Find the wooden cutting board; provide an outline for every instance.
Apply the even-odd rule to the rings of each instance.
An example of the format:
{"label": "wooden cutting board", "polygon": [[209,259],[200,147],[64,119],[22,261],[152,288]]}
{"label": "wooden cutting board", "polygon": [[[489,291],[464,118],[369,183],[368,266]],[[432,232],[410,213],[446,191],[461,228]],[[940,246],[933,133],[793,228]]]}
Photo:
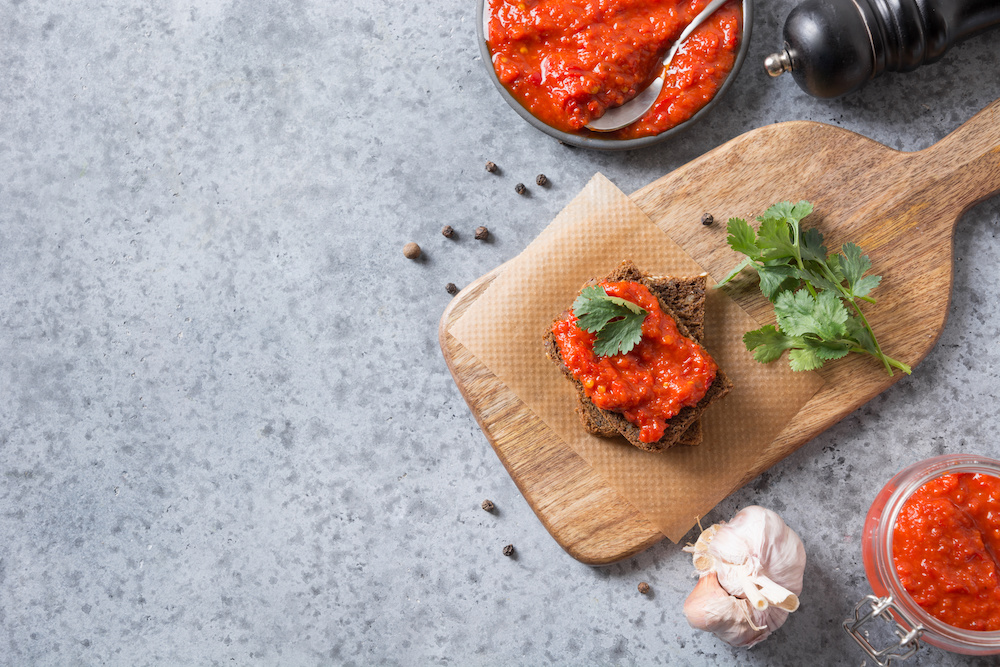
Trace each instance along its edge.
{"label": "wooden cutting board", "polygon": [[[863,247],[883,281],[874,294],[879,302],[865,311],[886,354],[915,366],[929,353],[945,325],[952,285],[952,252],[955,223],[966,209],[1000,191],[1000,103],[999,99],[938,143],[919,152],[900,152],[844,129],[813,122],[790,122],[763,127],[744,134],[633,193],[630,198],[716,280],[721,279],[741,259],[726,246],[725,220],[731,217],[753,218],[775,201],[807,199],[816,209],[804,224],[821,229],[831,250],[850,240]],[[450,327],[503,269],[502,265],[469,285],[453,300],[440,319],[439,336],[443,354],[458,386],[494,450],[545,527],[569,554],[587,564],[604,564],[628,557],[664,538],[631,504],[608,486],[594,470],[524,406],[516,396],[447,332]],[[826,383],[730,491],[737,489],[903,377],[900,373],[890,378],[880,364],[866,356],[850,355],[819,370]],[[773,323],[773,309],[753,283],[729,293],[759,324]],[[703,213],[711,212],[719,222],[707,229],[699,222]]]}

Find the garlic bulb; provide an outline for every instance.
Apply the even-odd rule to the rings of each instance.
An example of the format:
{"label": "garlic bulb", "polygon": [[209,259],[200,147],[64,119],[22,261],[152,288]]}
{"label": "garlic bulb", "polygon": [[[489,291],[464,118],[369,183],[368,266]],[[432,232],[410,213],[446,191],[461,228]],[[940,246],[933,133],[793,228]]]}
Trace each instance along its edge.
{"label": "garlic bulb", "polygon": [[763,640],[783,624],[788,614],[798,609],[805,563],[805,551],[801,539],[776,513],[758,506],[749,506],[737,513],[730,522],[716,524],[703,531],[695,544],[686,546],[683,551],[694,554],[693,559],[700,580],[683,607],[691,627],[711,632],[733,646],[752,646]]}

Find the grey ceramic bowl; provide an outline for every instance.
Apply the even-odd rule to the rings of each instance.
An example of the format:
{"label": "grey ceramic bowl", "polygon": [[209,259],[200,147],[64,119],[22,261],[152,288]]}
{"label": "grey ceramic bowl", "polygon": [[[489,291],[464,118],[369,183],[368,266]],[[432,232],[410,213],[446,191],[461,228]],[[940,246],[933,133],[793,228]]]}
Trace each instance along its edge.
{"label": "grey ceramic bowl", "polygon": [[486,0],[479,3],[477,17],[478,40],[483,61],[489,76],[506,102],[525,120],[536,128],[566,144],[582,147],[606,150],[626,150],[644,147],[662,142],[684,131],[704,117],[722,99],[736,77],[746,57],[749,47],[753,17],[753,0],[742,0],[743,20],[740,46],[732,70],[711,101],[686,121],[657,135],[633,139],[605,139],[597,137],[563,132],[544,123],[534,116],[513,97],[500,81],[492,65],[491,55],[486,42]]}

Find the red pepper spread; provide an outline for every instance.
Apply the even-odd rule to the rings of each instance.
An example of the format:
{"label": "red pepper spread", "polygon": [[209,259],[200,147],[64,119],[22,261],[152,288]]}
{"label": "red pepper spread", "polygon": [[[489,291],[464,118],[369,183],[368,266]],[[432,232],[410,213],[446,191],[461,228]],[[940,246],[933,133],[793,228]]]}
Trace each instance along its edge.
{"label": "red pepper spread", "polygon": [[[566,132],[580,132],[587,123],[635,96],[663,71],[661,63],[672,43],[710,0],[488,0],[487,42],[491,51],[494,68],[501,82],[524,107],[546,124]],[[733,0],[718,10],[687,39],[672,60],[661,92],[653,108],[640,121],[619,131],[600,135],[607,138],[626,139],[658,134],[688,119],[709,102],[732,69],[740,42],[742,7],[739,0]]]}
{"label": "red pepper spread", "polygon": [[930,614],[951,626],[976,631],[993,631],[1000,630],[1000,516],[1000,478],[976,473],[960,473],[943,476],[925,484],[908,499],[898,516],[893,535],[893,555],[896,571],[907,592]]}
{"label": "red pepper spread", "polygon": [[718,367],[712,358],[696,343],[680,334],[672,317],[663,312],[656,297],[642,284],[629,281],[600,283],[608,295],[618,297],[635,303],[647,311],[640,341],[629,353],[598,357],[593,351],[595,334],[579,329],[575,315],[568,312],[555,322],[552,329],[564,363],[584,388],[585,393],[597,407],[621,413],[640,429],[640,441],[655,442],[663,436],[666,423],[684,407],[697,405],[714,381]]}

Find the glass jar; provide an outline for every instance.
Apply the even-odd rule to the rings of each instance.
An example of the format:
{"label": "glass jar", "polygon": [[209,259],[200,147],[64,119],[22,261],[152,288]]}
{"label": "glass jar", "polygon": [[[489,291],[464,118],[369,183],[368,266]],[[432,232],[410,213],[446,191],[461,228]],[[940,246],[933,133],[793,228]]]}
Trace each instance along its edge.
{"label": "glass jar", "polygon": [[[927,612],[910,597],[899,578],[893,563],[893,533],[900,510],[914,492],[929,481],[945,475],[964,472],[979,473],[1000,478],[1000,461],[976,455],[952,454],[930,458],[907,467],[892,478],[877,495],[865,519],[862,541],[863,560],[867,577],[875,595],[869,596],[856,606],[854,617],[844,621],[844,627],[879,665],[886,665],[894,659],[904,659],[915,653],[920,639],[947,651],[973,655],[1000,654],[1000,631],[971,631],[948,625]],[[892,623],[899,642],[880,650],[871,645],[863,625],[876,618]]]}

